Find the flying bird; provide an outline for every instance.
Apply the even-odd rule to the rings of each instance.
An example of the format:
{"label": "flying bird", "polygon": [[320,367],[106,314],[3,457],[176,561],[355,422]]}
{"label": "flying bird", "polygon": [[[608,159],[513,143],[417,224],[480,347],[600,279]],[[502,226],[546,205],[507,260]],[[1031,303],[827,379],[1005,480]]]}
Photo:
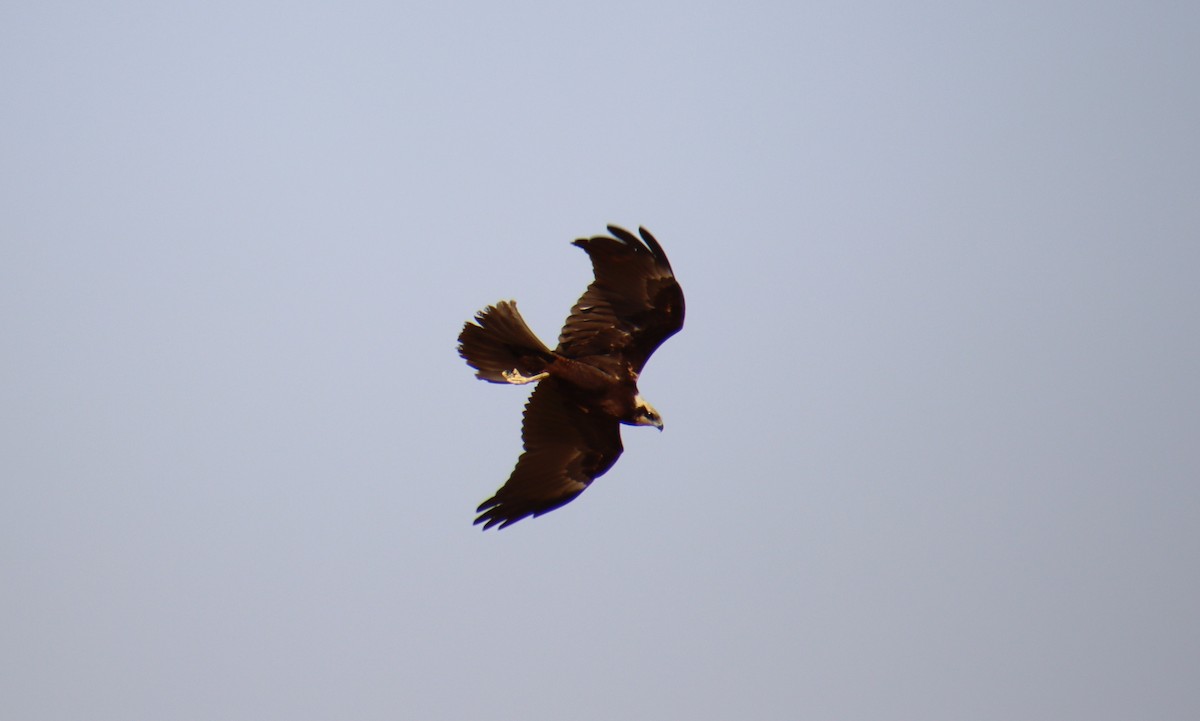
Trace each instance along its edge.
{"label": "flying bird", "polygon": [[538,383],[525,406],[522,433],[524,450],[505,485],[477,508],[476,524],[501,529],[524,518],[544,514],[573,500],[600,476],[611,469],[623,451],[619,424],[664,428],[660,414],[639,394],[637,379],[649,357],[666,339],[681,330],[685,313],[684,296],[661,245],[645,228],[639,228],[640,239],[623,228],[609,225],[610,236],[582,238],[572,242],[589,254],[595,278],[572,308],[559,337],[557,347],[551,350],[531,331],[512,301],[501,301],[480,311],[472,322],[466,323],[459,337],[459,353],[474,370],[478,378],[489,382],[518,385]]}

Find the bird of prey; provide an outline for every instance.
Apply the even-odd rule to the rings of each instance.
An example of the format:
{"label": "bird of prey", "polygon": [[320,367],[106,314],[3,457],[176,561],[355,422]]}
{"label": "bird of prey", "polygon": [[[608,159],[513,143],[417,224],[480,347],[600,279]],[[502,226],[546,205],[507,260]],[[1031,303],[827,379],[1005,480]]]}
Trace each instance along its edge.
{"label": "bird of prey", "polygon": [[645,228],[639,228],[640,239],[623,228],[609,225],[610,236],[582,238],[572,242],[589,254],[595,278],[572,308],[559,337],[557,347],[551,351],[528,327],[512,301],[501,301],[480,311],[472,322],[466,323],[459,337],[459,353],[476,372],[476,377],[489,382],[519,385],[538,383],[525,406],[522,433],[524,450],[506,483],[477,509],[475,524],[501,529],[524,518],[541,515],[570,502],[614,465],[623,450],[619,424],[664,428],[660,414],[638,393],[637,380],[646,362],[662,342],[682,328],[685,312],[684,296],[661,245]]}

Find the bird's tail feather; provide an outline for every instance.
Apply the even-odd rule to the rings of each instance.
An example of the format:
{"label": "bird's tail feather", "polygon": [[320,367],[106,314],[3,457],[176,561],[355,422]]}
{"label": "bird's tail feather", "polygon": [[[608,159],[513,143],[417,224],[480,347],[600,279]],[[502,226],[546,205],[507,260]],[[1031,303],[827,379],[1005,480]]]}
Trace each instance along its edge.
{"label": "bird's tail feather", "polygon": [[466,323],[459,337],[459,353],[469,365],[477,370],[476,377],[495,383],[510,383],[502,374],[515,371],[526,376],[532,376],[543,371],[553,356],[552,352],[529,328],[518,311],[515,302],[501,301],[494,306],[489,306],[477,314],[475,321]]}

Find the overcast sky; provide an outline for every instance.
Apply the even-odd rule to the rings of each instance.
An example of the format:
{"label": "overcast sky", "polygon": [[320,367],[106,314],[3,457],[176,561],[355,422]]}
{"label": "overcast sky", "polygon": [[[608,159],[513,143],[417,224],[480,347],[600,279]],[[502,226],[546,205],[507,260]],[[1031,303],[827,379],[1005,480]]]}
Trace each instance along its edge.
{"label": "overcast sky", "polygon": [[[616,719],[946,721],[1197,719],[1200,704],[1200,6],[1184,2],[834,3],[274,3],[9,2],[0,19],[0,718],[20,720]],[[664,245],[688,298],[687,326],[648,363],[640,388],[665,417],[665,432],[625,427],[626,455],[572,505],[497,533],[472,526],[474,508],[506,479],[520,451],[520,412],[530,389],[482,384],[454,352],[461,323],[497,299],[516,298],[533,328],[549,342],[591,276],[586,256],[568,243],[610,224],[648,227]]]}

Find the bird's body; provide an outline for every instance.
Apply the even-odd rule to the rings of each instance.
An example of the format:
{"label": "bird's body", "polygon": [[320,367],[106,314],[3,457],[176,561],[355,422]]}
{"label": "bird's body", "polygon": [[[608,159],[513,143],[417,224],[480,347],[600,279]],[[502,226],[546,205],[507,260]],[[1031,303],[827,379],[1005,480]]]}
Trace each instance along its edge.
{"label": "bird's body", "polygon": [[555,349],[549,349],[526,325],[513,302],[502,301],[481,311],[473,322],[468,322],[459,337],[459,353],[477,372],[476,377],[493,383],[538,384],[526,405],[522,434],[525,449],[508,481],[478,509],[477,523],[502,528],[525,517],[541,515],[574,499],[595,479],[610,469],[622,452],[619,424],[662,426],[661,416],[640,395],[636,381],[647,359],[663,341],[683,327],[684,297],[660,245],[643,227],[640,240],[620,227],[608,226],[613,237],[601,236],[574,241],[590,255],[596,277],[569,314]]}

